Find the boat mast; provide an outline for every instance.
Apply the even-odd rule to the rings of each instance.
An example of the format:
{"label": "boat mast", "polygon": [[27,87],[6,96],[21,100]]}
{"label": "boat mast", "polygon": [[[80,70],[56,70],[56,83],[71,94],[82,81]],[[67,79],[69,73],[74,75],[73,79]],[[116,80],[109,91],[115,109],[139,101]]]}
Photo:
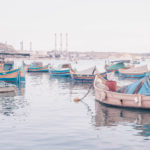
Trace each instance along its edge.
{"label": "boat mast", "polygon": [[20,50],[23,51],[24,50],[23,45],[23,41],[21,41],[20,44]]}
{"label": "boat mast", "polygon": [[66,33],[66,57],[69,58],[68,45],[68,33]]}
{"label": "boat mast", "polygon": [[30,51],[32,51],[32,43],[31,40],[29,46],[30,44]]}
{"label": "boat mast", "polygon": [[66,54],[68,51],[68,33],[66,33]]}
{"label": "boat mast", "polygon": [[55,46],[55,50],[54,48],[55,52],[55,56],[57,52],[57,34],[56,33],[54,34],[55,40],[55,44],[54,42]]}
{"label": "boat mast", "polygon": [[60,53],[62,53],[62,45],[63,47],[62,42],[62,33],[60,33]]}

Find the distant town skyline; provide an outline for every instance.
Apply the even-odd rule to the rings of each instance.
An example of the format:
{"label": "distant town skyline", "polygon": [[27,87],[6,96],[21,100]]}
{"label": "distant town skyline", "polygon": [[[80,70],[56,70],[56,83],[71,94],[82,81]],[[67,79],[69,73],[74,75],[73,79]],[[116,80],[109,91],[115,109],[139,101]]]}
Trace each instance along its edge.
{"label": "distant town skyline", "polygon": [[57,45],[59,46],[60,37],[59,36],[62,32],[62,49],[65,50],[65,34],[68,33],[68,51],[104,51],[109,52],[113,51],[120,52],[150,52],[150,0],[82,0],[11,0],[6,0],[1,2],[0,9],[0,16],[1,20],[0,27],[0,42],[7,43],[12,45],[16,49],[20,49],[20,42],[23,41],[24,45],[24,49],[30,50],[32,46],[32,50],[51,50],[55,49],[55,39],[54,34],[57,33],[58,37]]}

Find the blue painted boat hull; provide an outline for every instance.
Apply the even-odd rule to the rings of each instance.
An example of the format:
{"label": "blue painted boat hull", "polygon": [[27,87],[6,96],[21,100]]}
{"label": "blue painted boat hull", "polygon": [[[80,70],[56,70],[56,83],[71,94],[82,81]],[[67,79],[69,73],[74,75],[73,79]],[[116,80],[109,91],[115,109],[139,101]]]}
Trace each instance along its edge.
{"label": "blue painted boat hull", "polygon": [[132,74],[128,75],[130,74],[125,74],[119,73],[119,77],[124,78],[142,78],[146,76],[147,74],[148,73],[140,74]]}
{"label": "blue painted boat hull", "polygon": [[71,74],[71,76],[74,81],[83,82],[93,82],[94,78],[94,75],[85,75],[75,74]]}
{"label": "blue painted boat hull", "polygon": [[28,72],[48,72],[49,70],[48,71],[48,66],[43,66],[45,67],[28,67]]}
{"label": "blue painted boat hull", "polygon": [[50,69],[49,71],[51,76],[58,76],[67,77],[71,77],[70,73],[70,69],[62,70],[52,70]]}
{"label": "blue painted boat hull", "polygon": [[12,82],[17,83],[25,82],[25,72],[23,68],[20,68],[16,69],[3,72],[0,72],[0,81]]}

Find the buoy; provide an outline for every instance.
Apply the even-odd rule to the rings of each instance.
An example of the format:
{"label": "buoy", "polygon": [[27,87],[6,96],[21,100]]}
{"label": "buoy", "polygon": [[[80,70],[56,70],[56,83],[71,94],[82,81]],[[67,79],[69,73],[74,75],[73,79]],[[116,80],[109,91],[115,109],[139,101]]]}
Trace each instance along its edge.
{"label": "buoy", "polygon": [[77,102],[81,100],[77,97],[75,98],[74,99],[75,102]]}

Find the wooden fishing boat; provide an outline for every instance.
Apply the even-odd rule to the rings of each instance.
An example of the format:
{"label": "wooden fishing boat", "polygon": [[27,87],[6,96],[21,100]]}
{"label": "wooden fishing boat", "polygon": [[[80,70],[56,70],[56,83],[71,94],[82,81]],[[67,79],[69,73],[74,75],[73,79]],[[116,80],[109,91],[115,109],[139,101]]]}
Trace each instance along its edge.
{"label": "wooden fishing boat", "polygon": [[42,66],[44,65],[40,62],[33,62],[30,66],[29,64],[27,71],[30,72],[48,72],[48,65]]}
{"label": "wooden fishing boat", "polygon": [[149,70],[148,69],[147,65],[144,66],[136,67],[128,69],[119,69],[119,76],[125,78],[142,78],[146,76],[148,74],[150,74]]}
{"label": "wooden fishing boat", "polygon": [[0,66],[0,81],[13,82],[18,83],[25,82],[25,74],[24,67],[22,66],[16,69],[12,69],[13,67],[10,68],[10,66],[8,70],[5,68],[8,68],[4,66],[7,66],[7,62],[5,65],[5,63],[1,63]]}
{"label": "wooden fishing boat", "polygon": [[69,64],[63,64],[61,65],[60,65],[56,68],[50,67],[49,70],[51,76],[59,76],[62,77],[60,76],[65,77],[70,77],[71,76],[70,73],[71,65]]}
{"label": "wooden fishing boat", "polygon": [[[117,87],[114,83],[115,83],[114,81],[110,81],[106,80],[100,76],[96,76],[94,81],[95,97],[99,102],[107,105],[120,107],[129,108],[148,109],[150,109],[150,84],[149,77],[146,77],[141,80],[138,81],[133,84],[130,85],[122,88],[121,87]],[[124,91],[128,90],[127,91],[127,92]],[[111,84],[112,83],[114,84]]]}
{"label": "wooden fishing boat", "polygon": [[[94,78],[96,74],[100,74],[96,67],[92,67],[81,71],[76,71],[71,69],[70,71],[72,79],[75,81],[80,82],[93,82]],[[105,77],[107,76],[106,71],[105,73],[101,73],[102,76]]]}
{"label": "wooden fishing boat", "polygon": [[105,68],[107,72],[112,72],[112,71],[116,73],[118,73],[118,70],[122,68],[126,68],[126,65],[125,67],[124,62],[120,62],[113,64],[109,65],[105,64]]}

